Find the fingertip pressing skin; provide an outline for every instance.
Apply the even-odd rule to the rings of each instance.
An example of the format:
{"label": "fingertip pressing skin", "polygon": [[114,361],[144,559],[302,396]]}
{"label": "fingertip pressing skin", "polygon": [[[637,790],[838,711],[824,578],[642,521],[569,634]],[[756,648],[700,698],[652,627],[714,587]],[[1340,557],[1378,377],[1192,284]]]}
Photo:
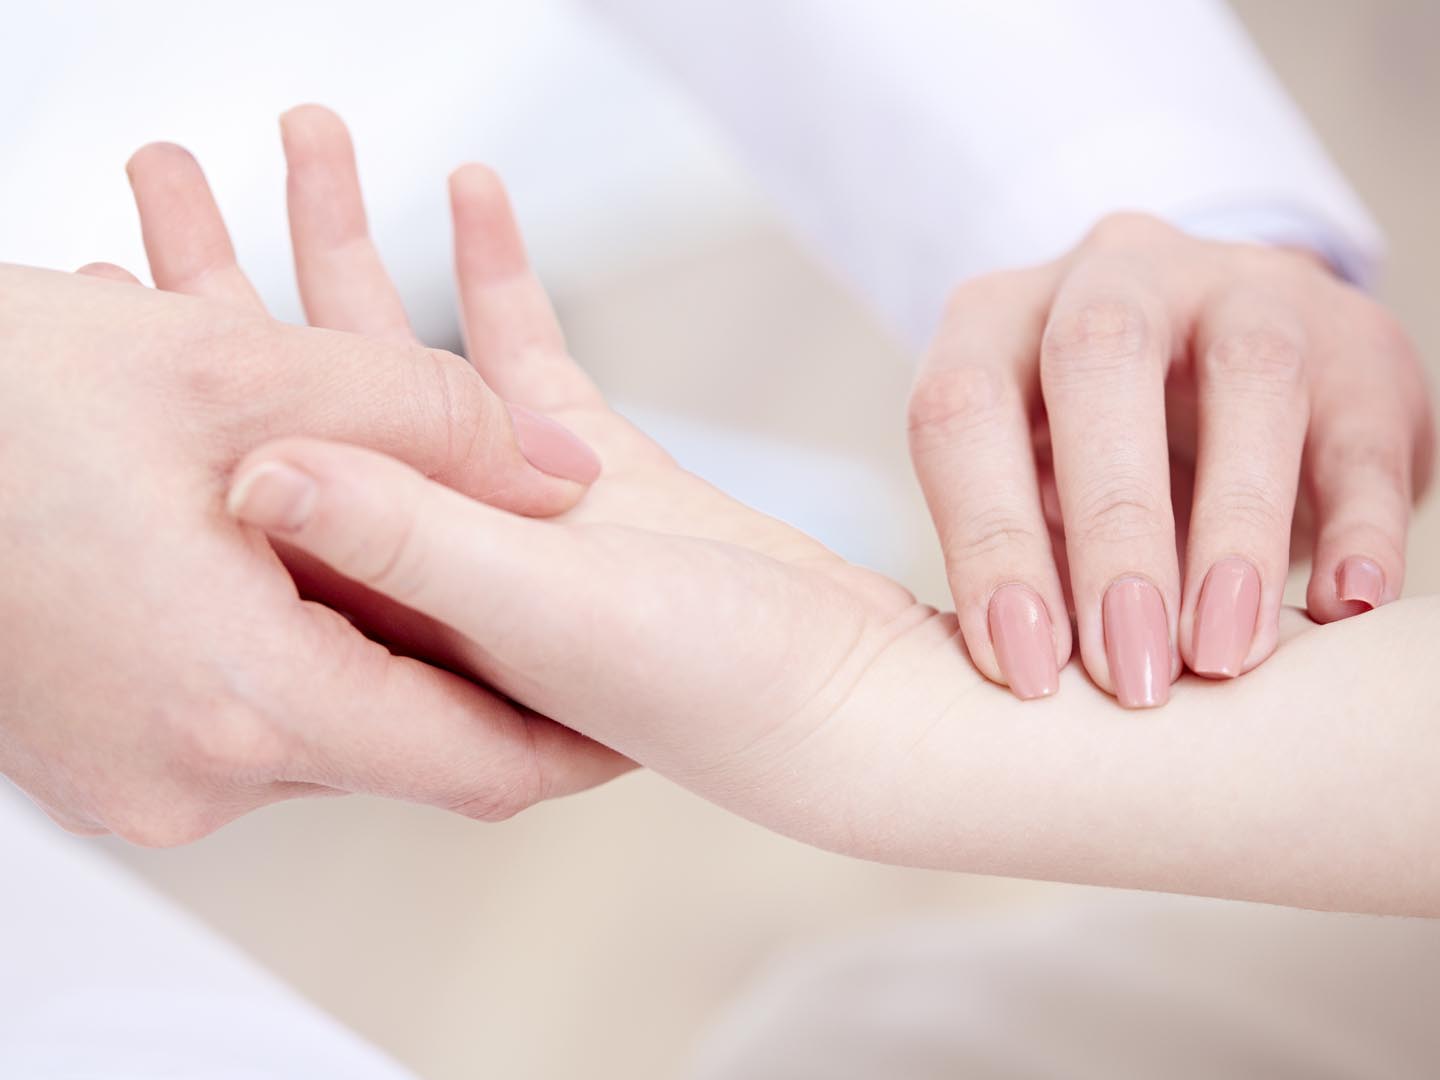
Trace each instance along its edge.
{"label": "fingertip pressing skin", "polygon": [[1260,575],[1252,564],[1238,557],[1230,557],[1217,562],[1206,576],[1196,608],[1191,670],[1200,675],[1219,678],[1233,678],[1241,673],[1255,636],[1261,597]]}
{"label": "fingertip pressing skin", "polygon": [[517,404],[507,403],[518,448],[527,461],[536,468],[550,475],[585,485],[593,483],[601,473],[601,461],[595,451],[578,436],[554,420]]}
{"label": "fingertip pressing skin", "polygon": [[997,589],[989,604],[988,625],[998,664],[1013,693],[1024,701],[1046,697],[1058,692],[1059,673],[1051,620],[1044,601],[1031,589],[1023,585],[1011,584]]}
{"label": "fingertip pressing skin", "polygon": [[1342,601],[1364,604],[1364,611],[1380,606],[1384,595],[1385,583],[1384,572],[1376,562],[1368,558],[1353,556],[1342,561],[1336,572],[1337,597]]}
{"label": "fingertip pressing skin", "polygon": [[1125,577],[1114,582],[1106,591],[1102,605],[1102,617],[1106,650],[1114,692],[1120,704],[1127,708],[1149,708],[1163,705],[1169,700],[1173,665],[1166,605],[1160,591],[1153,583],[1138,577]]}

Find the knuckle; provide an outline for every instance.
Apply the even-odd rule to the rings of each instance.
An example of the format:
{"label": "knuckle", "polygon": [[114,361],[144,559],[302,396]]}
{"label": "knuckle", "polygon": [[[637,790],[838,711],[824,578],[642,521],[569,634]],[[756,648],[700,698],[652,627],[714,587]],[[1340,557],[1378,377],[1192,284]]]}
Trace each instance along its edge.
{"label": "knuckle", "polygon": [[1227,531],[1237,531],[1254,535],[1289,535],[1293,506],[1287,504],[1272,491],[1258,484],[1235,481],[1216,492],[1195,508],[1196,523],[1208,521],[1223,522]]}
{"label": "knuckle", "polygon": [[1096,485],[1078,499],[1073,521],[1066,520],[1066,533],[1083,543],[1123,543],[1161,538],[1173,532],[1173,521],[1166,502],[1141,481],[1122,478]]}
{"label": "knuckle", "polygon": [[1128,372],[1142,360],[1151,336],[1148,318],[1140,304],[1125,299],[1109,298],[1086,301],[1072,310],[1053,317],[1044,334],[1041,349],[1042,370],[1051,378],[1083,378],[1106,372]]}
{"label": "knuckle", "polygon": [[442,435],[443,458],[425,472],[444,480],[452,475],[462,475],[481,455],[482,448],[492,435],[494,416],[488,407],[493,401],[484,391],[484,384],[474,369],[460,357],[442,350],[418,348],[412,368],[421,384],[411,400],[413,429],[417,431],[434,431],[437,424]]}
{"label": "knuckle", "polygon": [[142,804],[120,808],[106,815],[105,822],[110,831],[127,842],[146,848],[172,848],[194,842],[213,832],[221,824],[202,807],[177,801],[161,805]]}
{"label": "knuckle", "polygon": [[467,792],[450,805],[450,809],[468,818],[491,823],[507,820],[547,797],[546,776],[532,738],[526,740],[517,760],[513,761],[509,767],[501,770],[478,791]]}
{"label": "knuckle", "polygon": [[1216,340],[1201,358],[1203,376],[1216,382],[1235,383],[1287,393],[1298,390],[1303,378],[1305,367],[1303,352],[1296,338],[1273,327],[1266,327],[1228,334]]}
{"label": "knuckle", "polygon": [[1008,402],[1007,380],[993,368],[978,363],[931,369],[920,377],[911,394],[908,406],[908,427],[911,435],[925,441],[947,441],[996,415]]}
{"label": "knuckle", "polygon": [[1377,440],[1372,435],[1321,442],[1316,449],[1311,470],[1318,478],[1359,475],[1360,483],[1373,494],[1382,494],[1388,490],[1401,490],[1408,493],[1410,478],[1410,456],[1405,446],[1397,440]]}
{"label": "knuckle", "polygon": [[287,759],[289,747],[283,733],[256,709],[245,702],[230,699],[198,712],[176,712],[165,717],[165,727],[172,742],[172,762],[185,775],[243,784],[267,782],[279,773]]}
{"label": "knuckle", "polygon": [[998,302],[1005,302],[1032,280],[1035,271],[1031,269],[1009,269],[995,271],[968,278],[953,286],[946,295],[944,310],[948,315],[967,314],[971,312],[985,312]]}
{"label": "knuckle", "polygon": [[217,419],[229,421],[237,426],[249,423],[273,396],[277,358],[283,355],[279,339],[279,326],[263,314],[213,305],[208,315],[188,328],[184,347],[165,349],[160,359],[169,365],[168,373],[176,395],[187,409],[213,412]]}
{"label": "knuckle", "polygon": [[1151,242],[1158,239],[1169,239],[1179,234],[1175,228],[1158,217],[1138,211],[1118,211],[1107,214],[1098,220],[1087,235],[1085,245],[1102,248],[1126,247]]}
{"label": "knuckle", "polygon": [[452,805],[451,809],[469,819],[490,823],[496,823],[507,820],[540,801],[541,795],[537,779],[531,774],[524,778],[518,778],[509,782],[491,785],[481,792],[469,794]]}
{"label": "knuckle", "polygon": [[945,564],[953,571],[1003,552],[1010,556],[1017,552],[1033,550],[1041,539],[1029,522],[1011,514],[997,512],[969,517],[963,532],[947,537],[943,545]]}

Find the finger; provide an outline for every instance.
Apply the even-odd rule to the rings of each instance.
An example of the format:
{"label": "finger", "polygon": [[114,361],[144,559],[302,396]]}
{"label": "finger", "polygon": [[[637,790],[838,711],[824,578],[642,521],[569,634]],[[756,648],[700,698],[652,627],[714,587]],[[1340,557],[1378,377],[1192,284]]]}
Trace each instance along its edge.
{"label": "finger", "polygon": [[415,339],[400,298],[369,235],[351,138],[340,117],[320,105],[302,105],[282,115],[280,123],[287,168],[287,199],[293,250],[301,299],[311,325],[356,332],[384,339],[405,341]]}
{"label": "finger", "polygon": [[1307,344],[1300,322],[1275,298],[1258,292],[1221,297],[1201,318],[1194,342],[1199,423],[1195,486],[1190,519],[1181,625],[1181,651],[1192,671],[1212,677],[1233,677],[1255,666],[1274,651],[1289,559],[1291,529],[1308,414],[1304,367]]}
{"label": "finger", "polygon": [[449,178],[455,237],[455,253],[462,317],[469,359],[502,398],[545,413],[577,405],[599,404],[599,391],[567,353],[563,335],[547,294],[530,267],[521,235],[503,185],[493,171],[479,164],[463,166]]}
{"label": "finger", "polygon": [[92,262],[84,265],[77,269],[75,273],[104,279],[126,284],[141,285],[139,279],[120,266],[106,262]]}
{"label": "finger", "polygon": [[527,711],[458,676],[413,659],[397,657],[362,636],[334,611],[312,604],[304,605],[312,635],[312,661],[296,667],[305,673],[289,698],[299,703],[288,720],[298,743],[282,779],[445,807],[481,820],[501,820],[535,803],[591,787],[634,767],[626,758],[570,730]]}
{"label": "finger", "polygon": [[1306,604],[1313,619],[1324,623],[1362,613],[1398,598],[1404,580],[1406,539],[1414,493],[1416,447],[1424,428],[1424,389],[1408,387],[1399,366],[1378,355],[1364,378],[1317,388],[1305,453],[1304,476],[1318,525]]}
{"label": "finger", "polygon": [[1165,378],[1171,349],[1170,328],[1162,299],[1151,289],[1143,266],[1113,257],[1096,257],[1074,269],[1060,287],[1044,333],[1041,348],[1041,383],[1049,421],[1082,659],[1094,680],[1129,708],[1164,704],[1179,661],[1174,646],[1179,587],[1165,420]]}
{"label": "finger", "polygon": [[957,615],[968,652],[980,671],[1024,699],[1048,696],[1058,690],[1058,670],[1068,659],[1071,646],[1069,622],[1044,516],[1031,441],[1029,413],[1033,403],[1039,342],[1053,284],[1048,273],[995,274],[958,288],[947,307],[946,318],[924,361],[910,404],[909,438],[913,461],[940,538]]}
{"label": "finger", "polygon": [[473,497],[521,514],[554,514],[573,506],[600,472],[599,458],[582,440],[555,421],[508,408],[463,359],[445,351],[374,341],[345,333],[267,323],[259,341],[245,341],[245,359],[261,366],[258,374],[250,364],[236,393],[250,393],[243,437],[248,447],[266,438],[299,432],[363,445],[398,458],[424,473]]}
{"label": "finger", "polygon": [[[814,661],[827,672],[853,650],[853,636],[835,628],[857,617],[847,600],[780,572],[774,560],[725,544],[621,528],[532,521],[485,506],[427,480],[399,462],[371,451],[310,439],[283,439],[257,448],[237,468],[227,505],[237,518],[314,556],[346,577],[457,630],[470,642],[464,670],[477,672],[496,689],[652,766],[688,774],[721,766],[765,736],[775,714],[819,692],[773,643],[818,639]],[[710,636],[766,632],[753,641],[757,664],[775,663],[775,678],[760,680],[752,708],[738,715],[723,702],[735,679],[735,657],[697,647],[694,626],[705,626]],[[655,671],[684,670],[684,679],[655,681]]]}
{"label": "finger", "polygon": [[145,249],[157,289],[213,298],[246,308],[264,310],[259,296],[238,266],[228,231],[198,162],[188,151],[171,143],[153,143],[139,149],[126,166],[140,218]]}

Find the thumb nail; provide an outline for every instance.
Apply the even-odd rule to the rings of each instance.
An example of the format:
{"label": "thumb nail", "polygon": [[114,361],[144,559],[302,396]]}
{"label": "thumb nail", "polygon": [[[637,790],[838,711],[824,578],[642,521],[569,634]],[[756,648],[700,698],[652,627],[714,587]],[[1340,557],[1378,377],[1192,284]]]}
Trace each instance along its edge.
{"label": "thumb nail", "polygon": [[235,481],[227,499],[227,507],[231,514],[246,523],[268,532],[295,532],[302,528],[313,511],[318,489],[314,479],[285,462],[265,462],[251,468]]}
{"label": "thumb nail", "polygon": [[531,465],[552,476],[582,484],[590,484],[600,475],[601,460],[592,448],[570,430],[553,420],[519,405],[507,404],[519,450]]}

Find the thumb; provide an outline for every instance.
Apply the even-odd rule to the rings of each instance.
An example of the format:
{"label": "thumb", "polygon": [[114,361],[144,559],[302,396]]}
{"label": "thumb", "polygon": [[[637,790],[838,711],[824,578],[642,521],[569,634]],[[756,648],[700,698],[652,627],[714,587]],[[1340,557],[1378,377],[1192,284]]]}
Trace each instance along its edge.
{"label": "thumb", "polygon": [[319,560],[334,571],[398,603],[441,622],[485,648],[493,644],[499,626],[506,650],[528,667],[542,660],[547,627],[583,586],[582,557],[568,528],[507,513],[476,501],[426,477],[404,463],[368,449],[307,438],[287,438],[268,443],[249,454],[239,466],[226,503],[234,517]]}
{"label": "thumb", "polygon": [[748,748],[805,711],[853,655],[867,615],[847,591],[749,549],[697,537],[653,533],[619,524],[572,524],[521,517],[468,499],[391,458],[359,448],[309,439],[284,439],[262,446],[243,461],[227,502],[232,514],[366,587],[452,628],[467,640],[466,666],[509,697],[667,775],[692,777],[743,759]]}
{"label": "thumb", "polygon": [[519,405],[506,405],[464,359],[444,351],[368,340],[351,335],[309,328],[277,327],[278,346],[254,360],[263,366],[268,392],[260,410],[261,426],[246,435],[263,438],[296,432],[363,445],[405,461],[425,474],[473,497],[514,512],[542,516],[560,512],[575,504],[601,471],[600,459],[586,443],[559,423]]}

